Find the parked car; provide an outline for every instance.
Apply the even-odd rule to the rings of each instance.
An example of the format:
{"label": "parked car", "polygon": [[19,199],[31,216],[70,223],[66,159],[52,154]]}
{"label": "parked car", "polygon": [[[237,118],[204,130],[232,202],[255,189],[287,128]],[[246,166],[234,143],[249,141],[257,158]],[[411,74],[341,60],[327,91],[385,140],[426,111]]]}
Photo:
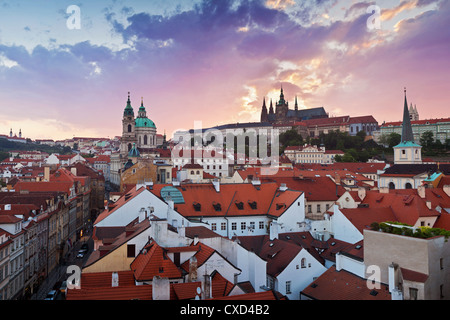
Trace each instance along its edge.
{"label": "parked car", "polygon": [[57,291],[55,290],[51,290],[47,295],[45,299],[43,300],[56,300],[57,295]]}
{"label": "parked car", "polygon": [[82,259],[84,256],[86,252],[83,250],[79,250],[78,255],[77,253],[77,258],[80,259]]}

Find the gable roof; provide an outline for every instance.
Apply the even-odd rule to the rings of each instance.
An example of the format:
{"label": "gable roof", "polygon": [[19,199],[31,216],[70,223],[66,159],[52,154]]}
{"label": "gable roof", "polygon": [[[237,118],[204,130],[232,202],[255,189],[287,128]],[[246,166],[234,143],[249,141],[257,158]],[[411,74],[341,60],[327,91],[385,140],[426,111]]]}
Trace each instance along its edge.
{"label": "gable roof", "polygon": [[[277,183],[269,182],[254,186],[248,183],[236,184],[221,184],[219,193],[211,183],[183,184],[177,188],[184,199],[184,203],[176,203],[175,210],[186,217],[234,216],[270,215],[278,217],[282,215],[285,211],[303,192],[293,190],[279,191]],[[156,184],[150,191],[160,198],[162,198],[161,191],[166,185],[162,185]]]}
{"label": "gable roof", "polygon": [[176,278],[181,278],[182,275],[180,271],[168,257],[166,251],[153,241],[153,242],[145,246],[133,261],[129,267],[134,271],[135,279],[138,281],[151,281],[154,276],[158,276],[171,279]]}
{"label": "gable roof", "polygon": [[111,205],[111,207],[106,210],[102,211],[97,217],[93,225],[97,224],[104,219],[112,214],[119,208],[133,199],[142,192],[147,189],[144,187],[139,188],[137,191],[135,187],[134,188],[130,188],[129,191],[125,192],[115,203]]}
{"label": "gable roof", "polygon": [[251,251],[258,255],[262,259],[267,261],[267,274],[273,277],[277,277],[291,262],[303,248],[295,244],[277,239],[270,240],[270,236],[265,235],[259,236],[251,236],[237,237],[238,240],[241,246],[245,248],[246,250]]}
{"label": "gable roof", "polygon": [[391,297],[388,286],[380,283],[381,289],[369,289],[367,285],[367,280],[359,277],[345,270],[337,271],[335,266],[332,266],[302,291],[301,294],[316,300],[391,300]]}

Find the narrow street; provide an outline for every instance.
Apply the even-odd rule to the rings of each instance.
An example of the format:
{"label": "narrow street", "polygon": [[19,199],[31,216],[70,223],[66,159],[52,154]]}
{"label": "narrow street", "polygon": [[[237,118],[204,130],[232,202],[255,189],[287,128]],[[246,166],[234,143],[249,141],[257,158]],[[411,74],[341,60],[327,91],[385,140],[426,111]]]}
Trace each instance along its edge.
{"label": "narrow street", "polygon": [[[52,290],[56,290],[58,292],[56,300],[65,300],[64,294],[60,292],[60,289],[62,282],[67,280],[70,275],[66,273],[68,266],[73,265],[77,265],[81,269],[85,262],[87,260],[93,249],[93,243],[90,232],[88,233],[73,246],[66,259],[65,263],[60,265],[51,272],[45,281],[41,286],[36,294],[32,296],[31,300],[44,300],[49,292]],[[86,254],[81,258],[77,258],[78,253],[84,243],[88,243],[88,250]]]}

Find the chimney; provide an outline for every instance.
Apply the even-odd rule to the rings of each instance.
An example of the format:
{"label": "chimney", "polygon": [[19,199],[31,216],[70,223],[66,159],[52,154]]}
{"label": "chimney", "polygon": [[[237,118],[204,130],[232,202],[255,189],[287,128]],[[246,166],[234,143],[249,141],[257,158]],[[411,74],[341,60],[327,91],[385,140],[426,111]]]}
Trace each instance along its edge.
{"label": "chimney", "polygon": [[339,185],[341,184],[341,179],[339,173],[336,173],[335,176],[335,183]]}
{"label": "chimney", "polygon": [[425,186],[423,185],[421,185],[417,187],[417,191],[419,196],[420,196],[420,198],[424,199],[425,197]]}
{"label": "chimney", "polygon": [[281,183],[280,188],[279,186],[279,190],[284,192],[285,191],[288,189],[285,183]]}
{"label": "chimney", "polygon": [[155,300],[170,300],[170,283],[168,278],[162,278],[159,276],[155,276],[153,277],[152,286],[152,299]]}
{"label": "chimney", "polygon": [[194,256],[190,258],[189,263],[189,267],[188,282],[193,282],[197,281],[197,260],[195,256]]}
{"label": "chimney", "polygon": [[50,177],[50,167],[46,166],[44,168],[44,181],[49,181]]}
{"label": "chimney", "polygon": [[366,195],[366,189],[363,187],[358,187],[358,197],[359,197],[361,201],[363,201]]}
{"label": "chimney", "polygon": [[203,291],[204,295],[203,299],[208,299],[212,298],[212,289],[211,280],[211,276],[207,274],[205,274],[204,277],[204,289]]}
{"label": "chimney", "polygon": [[431,201],[426,201],[426,204],[429,210],[430,209],[431,211],[432,207]]}
{"label": "chimney", "polygon": [[379,189],[379,193],[387,193],[385,194],[389,193],[389,188],[387,187],[380,187]]}
{"label": "chimney", "polygon": [[278,223],[274,221],[273,220],[270,224],[270,231],[269,229],[270,235],[270,240],[278,239]]}
{"label": "chimney", "polygon": [[398,264],[392,263],[388,266],[388,276],[389,292],[391,292],[396,289],[398,288],[399,282],[399,268]]}
{"label": "chimney", "polygon": [[119,277],[117,272],[113,272],[112,275],[112,287],[118,287],[119,285]]}
{"label": "chimney", "polygon": [[443,190],[447,195],[448,196],[450,197],[450,185],[444,185],[443,188]]}
{"label": "chimney", "polygon": [[77,168],[76,167],[72,167],[71,169],[71,173],[75,176],[77,176]]}

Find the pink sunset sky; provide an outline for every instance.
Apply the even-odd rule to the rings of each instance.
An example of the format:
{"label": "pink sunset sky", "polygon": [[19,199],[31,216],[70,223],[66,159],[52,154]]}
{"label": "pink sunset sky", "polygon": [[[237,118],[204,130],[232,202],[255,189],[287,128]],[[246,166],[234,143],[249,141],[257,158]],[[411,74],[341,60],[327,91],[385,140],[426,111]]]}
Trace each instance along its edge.
{"label": "pink sunset sky", "polygon": [[[277,0],[127,1],[78,1],[80,29],[69,29],[66,22],[73,17],[67,10],[71,1],[32,1],[3,1],[0,13],[0,134],[18,133],[21,128],[24,137],[35,139],[65,139],[75,137],[112,137],[121,135],[121,121],[129,90],[136,115],[142,96],[148,117],[155,122],[159,133],[166,131],[169,139],[175,130],[192,128],[195,121],[201,121],[204,128],[227,123],[259,121],[263,98],[278,100],[281,85],[292,108],[297,95],[300,108],[323,107],[332,116],[348,115],[352,116],[373,115],[379,123],[402,120],[403,90],[407,88],[408,101],[416,105],[421,119],[450,117],[448,102],[450,93],[450,1],[429,0],[391,1],[316,0],[312,1]],[[374,4],[380,13],[367,9]]]}

